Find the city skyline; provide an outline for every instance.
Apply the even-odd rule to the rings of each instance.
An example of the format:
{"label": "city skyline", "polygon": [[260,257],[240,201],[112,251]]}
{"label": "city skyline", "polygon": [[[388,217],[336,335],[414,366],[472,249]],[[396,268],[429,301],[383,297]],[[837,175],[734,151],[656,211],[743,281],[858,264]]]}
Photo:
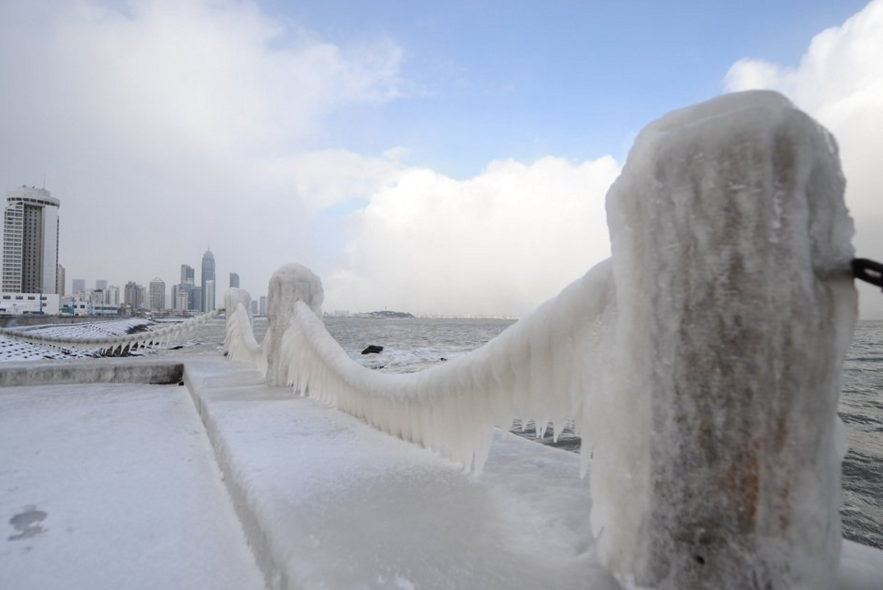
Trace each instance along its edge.
{"label": "city skyline", "polygon": [[[153,309],[154,297],[154,285],[162,284],[162,288],[165,295],[163,309],[170,310],[180,310],[177,298],[178,287],[185,284],[195,286],[195,269],[183,262],[180,266],[180,283],[166,283],[165,279],[159,276],[150,281],[140,281],[133,278],[120,284],[130,284],[145,287],[148,291],[148,300],[141,303],[144,305],[148,304]],[[70,296],[75,295],[79,292],[87,292],[99,290],[121,289],[121,286],[110,284],[107,280],[99,279],[94,280],[95,289],[88,288],[89,280],[80,278],[71,278]],[[235,272],[229,273],[231,283],[230,287],[238,287],[239,274]],[[263,293],[250,293],[255,302],[259,300]],[[224,294],[215,292],[215,307],[219,306],[216,298]]]}
{"label": "city skyline", "polygon": [[[640,130],[666,113],[730,92],[761,88],[779,91],[835,135],[846,176],[846,202],[855,221],[857,256],[883,257],[879,188],[883,183],[883,135],[867,132],[883,125],[883,0],[710,3],[701,1],[585,3],[580,1],[479,3],[456,0],[444,3],[241,0],[178,3],[159,0],[11,0],[0,4],[0,69],[5,104],[0,113],[0,188],[44,185],[65,204],[60,261],[69,277],[101,278],[118,285],[160,277],[173,285],[178,265],[212,245],[218,298],[230,272],[240,272],[242,288],[254,295],[265,292],[272,272],[288,263],[304,264],[323,279],[327,309],[397,309],[417,314],[522,316],[610,255],[604,198]],[[861,316],[883,318],[883,300],[874,289],[861,287]]]}

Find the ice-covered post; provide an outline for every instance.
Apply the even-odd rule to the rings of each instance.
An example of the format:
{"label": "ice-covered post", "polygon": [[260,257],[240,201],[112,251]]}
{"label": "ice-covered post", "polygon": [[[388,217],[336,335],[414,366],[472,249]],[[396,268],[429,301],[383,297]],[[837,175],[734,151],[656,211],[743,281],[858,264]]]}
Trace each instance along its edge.
{"label": "ice-covered post", "polygon": [[297,301],[304,301],[320,318],[322,314],[321,307],[325,297],[320,278],[303,266],[296,264],[289,264],[276,270],[270,279],[268,298],[268,330],[265,336],[267,361],[267,378],[269,385],[286,386],[288,379],[288,360],[282,353],[282,337],[291,324]]}
{"label": "ice-covered post", "polygon": [[666,116],[643,130],[608,198],[618,316],[613,352],[616,370],[609,397],[618,436],[597,435],[593,473],[593,520],[602,557],[614,571],[640,585],[667,589],[834,589],[840,550],[841,459],[845,451],[844,432],[836,413],[841,365],[855,325],[856,297],[849,269],[853,225],[843,201],[844,184],[834,140],[825,130],[777,93],[753,92],[725,96]]}
{"label": "ice-covered post", "polygon": [[250,307],[251,301],[251,297],[247,290],[234,287],[230,287],[226,292],[224,296],[225,306],[225,311],[228,321],[241,304],[245,310],[251,324],[252,318]]}

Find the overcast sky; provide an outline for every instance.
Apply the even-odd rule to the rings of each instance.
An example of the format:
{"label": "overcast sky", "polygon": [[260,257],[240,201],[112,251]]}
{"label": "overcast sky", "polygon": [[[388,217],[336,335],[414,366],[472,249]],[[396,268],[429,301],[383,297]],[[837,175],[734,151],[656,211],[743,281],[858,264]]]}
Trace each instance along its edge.
{"label": "overcast sky", "polygon": [[[857,223],[856,248],[862,257],[883,257],[883,1],[822,0],[752,1],[448,1],[380,0],[376,1],[98,0],[66,1],[2,0],[0,4],[0,195],[21,185],[44,186],[61,201],[61,259],[70,280],[149,283],[155,276],[176,284],[182,262],[198,268],[208,246],[215,255],[221,294],[232,271],[254,298],[265,293],[272,270],[290,261],[306,265],[324,279],[327,310],[397,309],[422,314],[523,315],[610,254],[603,200],[640,128],[667,112],[729,91],[760,87],[778,89],[830,129],[838,139],[847,183],[847,202]],[[883,318],[883,294],[862,290],[863,315]]]}

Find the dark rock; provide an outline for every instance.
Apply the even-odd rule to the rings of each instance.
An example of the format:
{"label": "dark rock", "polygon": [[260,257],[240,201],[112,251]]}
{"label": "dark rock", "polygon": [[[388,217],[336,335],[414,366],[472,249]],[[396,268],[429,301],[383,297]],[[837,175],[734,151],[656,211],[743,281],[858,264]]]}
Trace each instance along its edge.
{"label": "dark rock", "polygon": [[369,354],[374,354],[379,353],[383,351],[383,346],[373,345],[369,345],[360,353],[364,355]]}

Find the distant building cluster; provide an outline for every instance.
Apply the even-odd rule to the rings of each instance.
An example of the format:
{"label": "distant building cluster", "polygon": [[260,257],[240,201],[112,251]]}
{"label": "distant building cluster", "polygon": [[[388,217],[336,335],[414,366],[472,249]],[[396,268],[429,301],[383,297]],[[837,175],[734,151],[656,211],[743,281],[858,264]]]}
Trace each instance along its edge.
{"label": "distant building cluster", "polygon": [[[168,300],[165,281],[157,276],[146,287],[132,280],[122,288],[111,285],[104,279],[95,280],[94,288],[88,288],[85,279],[72,278],[70,294],[65,292],[66,270],[60,263],[60,201],[43,188],[23,186],[8,192],[3,226],[2,291],[0,295],[0,315],[59,314],[82,316],[111,316],[143,313],[184,315],[215,310],[217,306],[217,287],[214,255],[209,248],[202,257],[200,283],[196,282],[194,267],[181,263],[180,282],[172,285]],[[262,296],[259,301],[252,301],[252,313],[266,315],[266,297]],[[230,272],[228,286],[238,288],[240,284],[239,273]]]}

